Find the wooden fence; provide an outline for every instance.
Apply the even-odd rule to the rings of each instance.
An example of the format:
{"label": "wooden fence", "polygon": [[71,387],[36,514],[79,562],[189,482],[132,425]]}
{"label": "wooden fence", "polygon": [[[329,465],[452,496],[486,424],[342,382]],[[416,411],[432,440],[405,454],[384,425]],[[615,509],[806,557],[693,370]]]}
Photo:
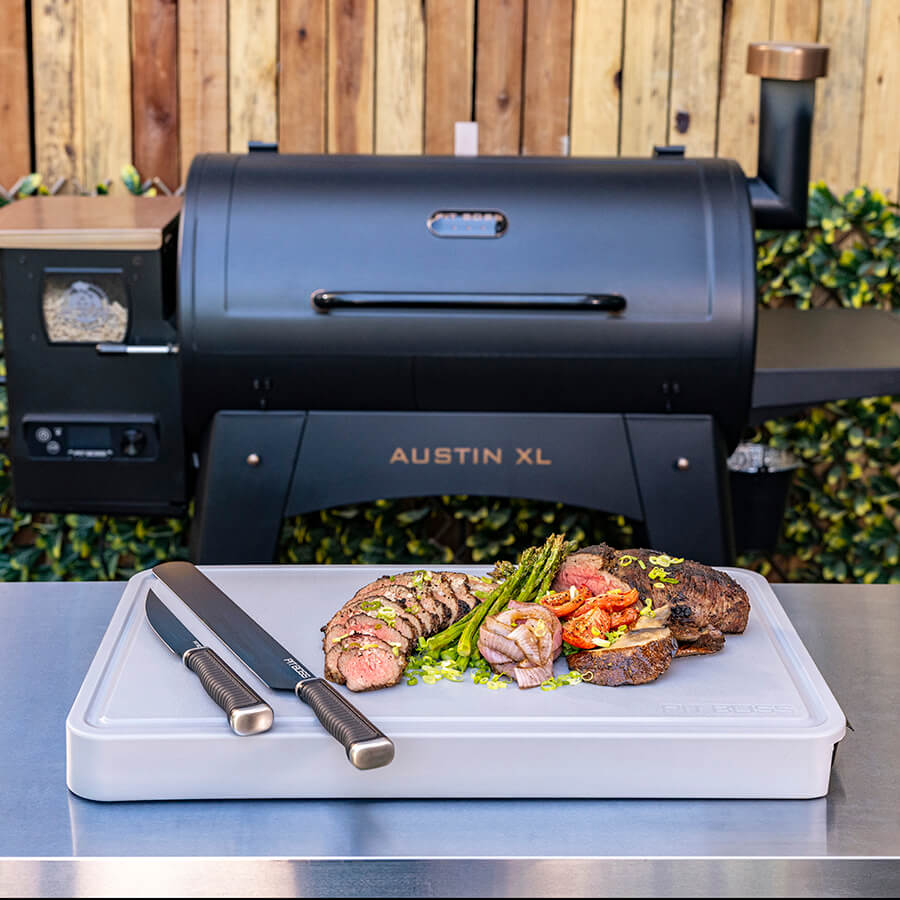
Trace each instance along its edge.
{"label": "wooden fence", "polygon": [[817,84],[812,176],[841,191],[864,183],[897,197],[900,175],[900,0],[165,0],[0,0],[0,184],[8,187],[31,169],[86,190],[109,178],[118,183],[121,165],[133,161],[144,178],[156,176],[172,188],[181,182],[194,154],[205,151],[244,151],[249,140],[278,141],[283,152],[452,153],[454,122],[476,120],[482,154],[649,155],[654,144],[685,144],[688,154],[735,157],[750,174],[755,168],[759,80],[744,73],[747,43],[767,39],[818,41],[831,45],[830,76]]}

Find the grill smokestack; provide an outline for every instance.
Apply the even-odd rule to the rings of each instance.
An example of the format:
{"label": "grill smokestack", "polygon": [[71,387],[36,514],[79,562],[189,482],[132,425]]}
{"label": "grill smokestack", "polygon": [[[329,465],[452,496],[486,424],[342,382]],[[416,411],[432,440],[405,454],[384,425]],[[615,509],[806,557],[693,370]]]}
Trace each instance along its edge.
{"label": "grill smokestack", "polygon": [[806,228],[811,138],[816,78],[827,73],[828,47],[818,44],[784,43],[769,42],[751,44],[748,49],[747,72],[761,76],[760,97],[760,120],[758,154],[758,175],[748,183],[756,227],[767,229],[789,229]]}

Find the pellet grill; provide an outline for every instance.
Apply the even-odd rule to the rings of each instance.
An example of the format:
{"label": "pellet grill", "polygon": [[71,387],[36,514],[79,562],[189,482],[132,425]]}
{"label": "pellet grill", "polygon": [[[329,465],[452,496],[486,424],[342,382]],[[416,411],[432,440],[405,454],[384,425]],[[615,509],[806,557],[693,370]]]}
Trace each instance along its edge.
{"label": "pellet grill", "polygon": [[[270,562],[284,516],[368,499],[466,493],[550,499],[624,514],[645,524],[649,544],[709,562],[728,563],[734,554],[726,459],[750,419],[837,398],[900,392],[899,322],[889,313],[837,310],[756,312],[754,228],[796,228],[805,225],[814,80],[825,72],[827,50],[817,45],[752,45],[748,68],[762,77],[758,176],[749,180],[733,160],[683,158],[676,148],[658,148],[653,159],[458,158],[282,155],[270,152],[198,156],[189,170],[180,218],[161,216],[149,248],[41,249],[12,218],[30,199],[0,213],[10,405],[10,448],[17,502],[21,509],[156,513],[177,511],[196,498],[191,553],[197,562]],[[72,320],[125,314],[118,334],[92,325],[55,334],[47,311],[69,302]],[[178,253],[166,252],[177,224]],[[100,207],[115,198],[84,198]]]}

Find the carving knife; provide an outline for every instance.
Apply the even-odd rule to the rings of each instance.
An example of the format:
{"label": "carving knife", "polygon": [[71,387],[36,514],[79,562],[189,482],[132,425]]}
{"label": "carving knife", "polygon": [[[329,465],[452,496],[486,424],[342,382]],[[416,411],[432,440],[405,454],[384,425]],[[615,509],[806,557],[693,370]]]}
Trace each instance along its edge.
{"label": "carving knife", "polygon": [[394,744],[325,680],[314,675],[285,648],[190,562],[173,561],[154,566],[153,573],[203,620],[206,625],[271,689],[290,691],[310,707],[328,732],[343,745],[351,763],[359,769],[375,768],[389,764],[394,756]]}
{"label": "carving knife", "polygon": [[270,728],[273,720],[273,712],[270,706],[237,675],[211,648],[205,646],[192,634],[151,589],[145,600],[145,611],[151,628],[168,648],[182,659],[185,666],[196,674],[210,697],[227,713],[230,727],[238,735],[250,735],[266,731]]}

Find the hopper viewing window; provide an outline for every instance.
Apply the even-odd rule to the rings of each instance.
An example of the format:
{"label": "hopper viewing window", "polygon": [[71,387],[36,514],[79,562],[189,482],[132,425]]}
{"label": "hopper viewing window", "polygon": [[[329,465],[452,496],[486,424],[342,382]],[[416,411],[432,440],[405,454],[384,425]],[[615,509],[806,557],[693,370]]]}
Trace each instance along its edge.
{"label": "hopper viewing window", "polygon": [[128,303],[122,272],[69,272],[49,272],[45,274],[42,293],[42,311],[45,330],[50,343],[77,343],[124,342],[128,329]]}

